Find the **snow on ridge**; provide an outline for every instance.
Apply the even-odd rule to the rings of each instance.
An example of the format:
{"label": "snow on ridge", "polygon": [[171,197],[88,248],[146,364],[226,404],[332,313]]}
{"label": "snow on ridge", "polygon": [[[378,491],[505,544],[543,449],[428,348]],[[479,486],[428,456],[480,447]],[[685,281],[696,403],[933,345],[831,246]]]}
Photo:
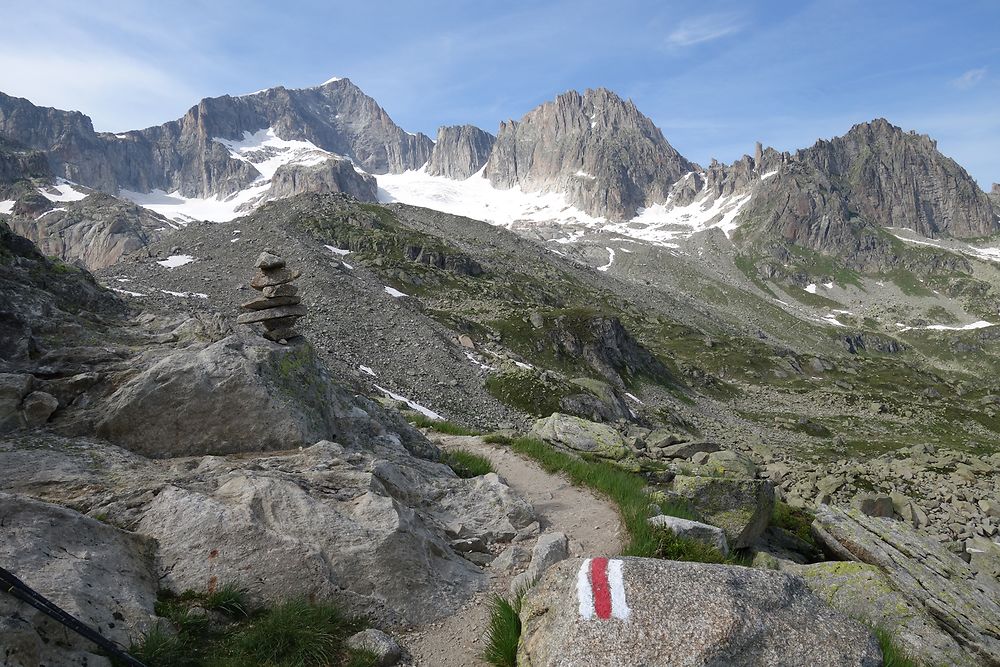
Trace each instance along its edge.
{"label": "snow on ridge", "polygon": [[915,233],[904,228],[893,228],[888,229],[893,236],[902,241],[910,244],[934,247],[942,250],[961,253],[982,260],[1000,263],[1000,247],[985,247],[975,246],[956,239],[951,239],[947,242],[923,237],[915,238],[911,236],[900,234],[896,231],[905,231],[911,234]]}
{"label": "snow on ridge", "polygon": [[326,85],[342,80],[344,77],[333,76],[327,80],[322,83],[321,85]]}

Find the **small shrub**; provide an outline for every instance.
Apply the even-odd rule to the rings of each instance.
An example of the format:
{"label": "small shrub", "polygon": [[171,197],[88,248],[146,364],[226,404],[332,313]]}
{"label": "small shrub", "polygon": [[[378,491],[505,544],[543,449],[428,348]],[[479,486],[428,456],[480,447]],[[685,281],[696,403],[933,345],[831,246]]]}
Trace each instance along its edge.
{"label": "small shrub", "polygon": [[449,449],[443,453],[442,461],[451,467],[454,472],[460,477],[465,478],[470,478],[485,475],[494,471],[492,464],[487,458],[467,451],[462,449]]}
{"label": "small shrub", "polygon": [[484,658],[488,663],[497,667],[516,667],[516,656],[521,630],[520,613],[523,593],[509,599],[496,595],[490,601],[490,611],[491,615],[484,653]]}

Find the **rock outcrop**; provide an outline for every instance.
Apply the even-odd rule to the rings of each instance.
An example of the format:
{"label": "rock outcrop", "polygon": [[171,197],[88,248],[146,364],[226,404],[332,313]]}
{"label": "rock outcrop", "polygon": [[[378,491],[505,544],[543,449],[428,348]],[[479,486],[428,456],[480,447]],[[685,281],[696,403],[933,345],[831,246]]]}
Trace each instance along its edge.
{"label": "rock outcrop", "polygon": [[102,193],[94,193],[78,201],[61,202],[57,205],[46,204],[46,209],[40,213],[34,209],[12,217],[13,230],[34,242],[44,254],[82,265],[91,270],[102,269],[118,262],[123,256],[137,251],[172,231],[173,227],[164,217],[148,209]]}
{"label": "rock outcrop", "polygon": [[319,193],[343,192],[361,201],[377,202],[377,185],[375,177],[356,169],[352,161],[345,159],[331,158],[316,164],[292,164],[280,166],[271,178],[271,186],[267,192],[267,198],[272,199],[286,198],[306,192]]}
{"label": "rock outcrop", "polygon": [[876,667],[883,663],[878,645],[867,629],[830,608],[809,591],[800,578],[775,571],[638,558],[626,558],[616,561],[571,559],[553,566],[524,598],[521,614],[522,631],[517,664],[529,666],[582,665],[599,664],[665,666],[723,665],[763,667],[773,665],[845,666]]}
{"label": "rock outcrop", "polygon": [[632,102],[623,100],[606,88],[580,92],[570,91],[528,113],[519,121],[502,122],[484,174],[494,186],[506,189],[518,187],[526,191],[565,193],[568,202],[592,215],[606,217],[618,221],[633,218],[638,208],[665,201],[671,185],[694,167],[673,148],[649,119],[640,113]]}
{"label": "rock outcrop", "polygon": [[462,125],[460,126],[442,126],[439,130],[432,154],[426,168],[428,174],[460,180],[467,179],[481,170],[486,163],[496,140],[494,136],[472,125]]}
{"label": "rock outcrop", "polygon": [[942,545],[919,534],[903,522],[885,518],[869,517],[856,510],[845,510],[823,505],[818,509],[813,529],[822,546],[836,557],[870,564],[877,567],[912,606],[929,614],[945,632],[949,633],[968,656],[968,665],[1000,666],[1000,583],[977,576],[967,563]]}
{"label": "rock outcrop", "polygon": [[676,475],[669,488],[670,493],[686,501],[702,520],[723,530],[730,546],[735,549],[750,547],[768,526],[774,507],[774,492],[772,484],[766,480]]}

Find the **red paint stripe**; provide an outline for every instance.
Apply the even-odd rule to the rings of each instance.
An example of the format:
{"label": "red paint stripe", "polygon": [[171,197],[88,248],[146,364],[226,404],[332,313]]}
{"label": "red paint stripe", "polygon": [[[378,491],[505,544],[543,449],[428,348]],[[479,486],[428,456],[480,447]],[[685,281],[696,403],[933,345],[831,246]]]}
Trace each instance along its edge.
{"label": "red paint stripe", "polygon": [[603,619],[607,619],[611,617],[612,606],[610,590],[607,572],[608,562],[608,558],[593,558],[591,564],[591,579],[593,594],[595,611],[598,618]]}

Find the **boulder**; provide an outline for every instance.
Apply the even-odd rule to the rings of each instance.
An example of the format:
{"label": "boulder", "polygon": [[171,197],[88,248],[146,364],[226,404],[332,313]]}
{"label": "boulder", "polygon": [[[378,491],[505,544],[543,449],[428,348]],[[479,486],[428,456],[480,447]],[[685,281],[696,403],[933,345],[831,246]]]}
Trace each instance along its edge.
{"label": "boulder", "polygon": [[[661,455],[665,458],[675,458],[688,459],[698,453],[703,452],[708,453],[717,452],[721,449],[720,445],[711,442],[699,441],[697,442],[689,442],[665,445],[660,447]],[[675,436],[670,435],[662,441],[667,442]],[[649,442],[650,446],[657,446],[655,443]]]}
{"label": "boulder", "polygon": [[699,541],[717,549],[725,558],[729,553],[728,543],[724,531],[718,527],[699,522],[671,516],[661,515],[652,517],[648,521],[649,525],[667,530],[679,537]]}
{"label": "boulder", "polygon": [[848,561],[835,561],[809,565],[793,566],[789,571],[800,574],[810,589],[834,608],[871,626],[884,628],[903,651],[922,664],[948,666],[975,665],[975,660],[960,647],[953,637],[939,627],[925,608],[915,605],[894,587],[886,575],[877,567],[863,563]]}
{"label": "boulder", "polygon": [[255,265],[263,271],[267,272],[283,268],[285,267],[286,263],[284,259],[278,255],[265,250],[257,258]]}
{"label": "boulder", "polygon": [[684,499],[704,522],[723,529],[731,548],[738,549],[751,546],[767,527],[774,509],[774,488],[767,480],[722,478],[678,475],[674,479],[670,489],[671,493]]}
{"label": "boulder", "polygon": [[98,406],[95,418],[97,435],[147,456],[162,457],[210,453],[217,454],[294,448],[335,436],[342,444],[352,444],[386,432],[385,424],[395,424],[397,435],[427,454],[436,450],[398,417],[385,413],[376,406],[334,386],[319,365],[314,349],[307,343],[284,347],[250,335],[234,335],[212,344],[194,344],[149,364]]}
{"label": "boulder", "polygon": [[45,392],[36,391],[29,394],[23,399],[22,408],[24,420],[27,426],[32,427],[40,426],[46,423],[59,406],[59,401],[53,396]]}
{"label": "boulder", "polygon": [[834,610],[809,591],[801,578],[779,572],[740,567],[625,557],[617,561],[569,559],[549,569],[536,586],[527,593],[521,609],[522,633],[518,651],[518,665],[531,666],[643,665],[647,667],[723,665],[728,667],[781,665],[811,667],[880,666],[883,660],[877,643],[867,629]]}
{"label": "boulder", "polygon": [[894,514],[894,507],[892,497],[883,494],[863,493],[855,496],[852,501],[852,505],[857,508],[865,515],[875,517],[892,517]]}
{"label": "boulder", "polygon": [[936,541],[917,533],[906,523],[885,518],[871,517],[856,509],[846,510],[828,506],[817,507],[813,530],[822,547],[839,558],[860,561],[878,567],[898,591],[916,608],[925,610],[945,632],[949,633],[963,650],[975,659],[974,664],[993,667],[1000,665],[1000,583],[977,577],[970,565]]}
{"label": "boulder", "polygon": [[345,645],[354,650],[365,651],[375,656],[373,667],[390,667],[398,663],[402,653],[398,644],[392,637],[379,630],[370,628],[349,637]]}
{"label": "boulder", "polygon": [[267,287],[271,287],[291,282],[301,276],[301,271],[284,268],[268,271],[266,274],[262,271],[257,273],[251,281],[251,287],[260,290]]}
{"label": "boulder", "polygon": [[[0,492],[0,563],[31,588],[109,639],[127,646],[155,623],[154,605],[156,601],[157,581],[153,564],[155,542],[92,519],[72,510],[19,495]],[[13,667],[34,667],[38,665],[57,665],[71,667],[109,665],[98,647],[28,605],[0,591],[0,664]]]}
{"label": "boulder", "polygon": [[547,417],[536,421],[531,431],[532,435],[556,447],[576,452],[586,453],[617,460],[626,457],[628,450],[622,437],[613,427],[560,413],[555,413]]}
{"label": "boulder", "polygon": [[716,451],[702,450],[708,452],[707,458],[702,464],[716,475],[739,478],[753,478],[757,476],[758,469],[755,463],[747,456],[730,450],[720,450]]}

